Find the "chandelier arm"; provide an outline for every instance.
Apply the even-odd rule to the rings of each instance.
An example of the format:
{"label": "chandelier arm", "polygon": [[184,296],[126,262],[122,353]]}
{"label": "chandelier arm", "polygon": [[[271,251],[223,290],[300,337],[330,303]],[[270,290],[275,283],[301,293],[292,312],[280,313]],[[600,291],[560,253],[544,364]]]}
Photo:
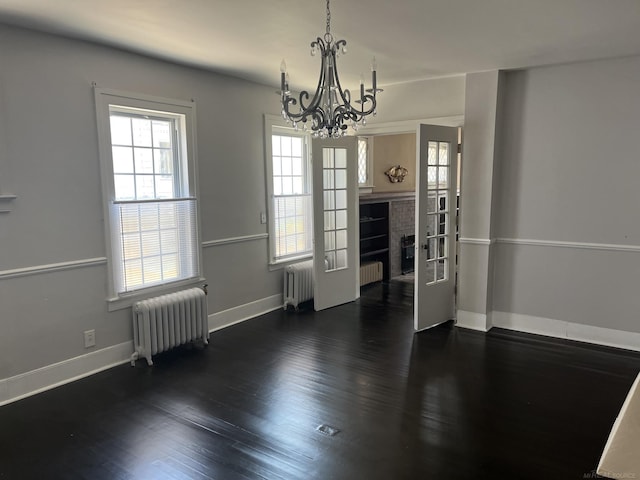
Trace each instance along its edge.
{"label": "chandelier arm", "polygon": [[306,91],[301,91],[299,95],[299,103],[300,113],[299,111],[300,118],[304,118],[304,112],[308,110],[308,107],[305,107],[304,102],[304,100],[308,100],[310,96],[308,92]]}
{"label": "chandelier arm", "polygon": [[313,119],[312,124],[312,131],[318,131],[326,127],[326,116],[325,112],[321,109],[317,109],[310,113]]}
{"label": "chandelier arm", "polygon": [[295,122],[301,121],[306,122],[309,116],[313,117],[317,106],[312,103],[307,107],[304,108],[303,99],[309,98],[309,93],[306,91],[302,91],[300,94],[300,106],[298,112],[292,112],[289,108],[289,104],[294,105],[298,104],[295,98],[289,97],[285,100],[284,108],[287,116],[289,119]]}
{"label": "chandelier arm", "polygon": [[[377,102],[375,95],[365,94],[362,99],[361,109],[357,111],[361,118],[362,117],[366,116],[373,113],[376,110]],[[371,107],[365,110],[364,105],[368,103],[371,102]]]}
{"label": "chandelier arm", "polygon": [[349,127],[345,123],[346,120],[351,120],[356,121],[356,115],[351,111],[350,111],[348,107],[344,105],[341,105],[334,110],[334,122],[339,130],[345,130]]}
{"label": "chandelier arm", "polygon": [[315,110],[317,110],[321,100],[322,86],[325,80],[325,60],[326,44],[319,36],[315,41],[310,44],[312,48],[319,47],[322,58],[321,69],[317,88],[311,101],[306,107],[303,99],[308,99],[310,95],[307,91],[302,91],[299,96],[299,112],[292,112],[289,108],[289,104],[296,105],[298,102],[293,98],[287,96],[287,100],[283,102],[284,109],[289,119],[295,122],[301,121],[305,122],[307,117],[311,116],[314,118],[313,114]]}
{"label": "chandelier arm", "polygon": [[[351,104],[351,97],[349,89],[343,91],[338,74],[337,68],[334,68],[334,75],[338,92],[344,104],[349,110],[354,112],[358,118],[356,121],[373,112],[376,107],[376,101],[375,96],[366,93],[361,100],[363,101],[361,110],[356,108]],[[369,109],[365,110],[363,105],[369,101],[371,101],[372,105]],[[341,40],[336,43],[336,47],[341,44],[346,45],[345,40]],[[331,51],[335,61],[335,51]]]}
{"label": "chandelier arm", "polygon": [[312,48],[317,47],[319,48],[322,60],[319,78],[317,86],[312,100],[308,107],[304,107],[301,101],[301,109],[308,112],[316,108],[320,104],[321,98],[322,86],[325,80],[325,57],[327,46],[323,40],[319,36],[315,41],[311,43]]}
{"label": "chandelier arm", "polygon": [[[347,94],[345,97],[345,91],[343,91],[339,78],[339,75],[337,70],[336,55],[336,49],[333,49],[331,53],[334,60],[334,65],[333,74],[335,78],[336,87],[342,100],[349,108],[353,108],[350,103],[350,94],[349,90],[346,90]],[[336,43],[336,47],[341,44],[347,45],[346,44],[345,40],[341,40]]]}
{"label": "chandelier arm", "polygon": [[294,113],[290,112],[289,106],[290,104],[295,106],[297,103],[296,99],[287,95],[283,97],[283,110],[285,113],[288,119],[295,121],[297,120]]}

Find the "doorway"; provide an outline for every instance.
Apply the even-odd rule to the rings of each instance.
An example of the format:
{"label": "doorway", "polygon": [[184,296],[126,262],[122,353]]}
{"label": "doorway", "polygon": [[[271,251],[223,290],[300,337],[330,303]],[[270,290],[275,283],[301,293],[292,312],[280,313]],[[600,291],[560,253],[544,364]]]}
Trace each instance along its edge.
{"label": "doorway", "polygon": [[[421,239],[416,230],[416,193],[419,189],[418,170],[420,163],[415,161],[420,151],[420,130],[415,134],[405,132],[390,134],[381,133],[368,137],[373,153],[372,168],[376,175],[373,191],[360,196],[360,232],[361,260],[363,264],[381,257],[384,265],[384,281],[409,284],[413,289],[416,275],[415,265],[427,265],[421,279],[431,286],[437,284],[440,289],[445,281],[453,287],[447,290],[447,297],[451,299],[448,318],[453,318],[456,286],[458,225],[462,128],[449,126],[447,142],[443,143],[443,151],[451,156],[446,165],[439,166],[438,162],[429,169],[436,181],[428,182],[428,170],[422,172],[431,205],[428,221],[430,227],[426,238]],[[388,168],[399,165],[410,170],[403,185],[389,182],[383,175]],[[402,154],[402,141],[408,134],[411,138],[410,148]],[[430,273],[432,278],[430,282],[426,282],[426,278]],[[420,261],[420,247],[424,258]],[[422,212],[427,212],[427,207],[423,206]],[[449,265],[453,267],[452,272],[448,270]],[[428,316],[434,316],[432,311]]]}

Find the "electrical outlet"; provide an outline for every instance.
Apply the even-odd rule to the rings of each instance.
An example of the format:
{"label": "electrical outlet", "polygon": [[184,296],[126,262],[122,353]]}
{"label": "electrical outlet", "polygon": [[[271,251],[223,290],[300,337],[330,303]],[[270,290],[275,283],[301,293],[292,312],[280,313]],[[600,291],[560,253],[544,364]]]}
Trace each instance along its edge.
{"label": "electrical outlet", "polygon": [[87,348],[92,347],[96,345],[95,334],[95,330],[92,329],[84,332],[84,344],[85,348]]}
{"label": "electrical outlet", "polygon": [[266,224],[267,222],[267,216],[265,212],[260,212],[260,223],[262,224]]}

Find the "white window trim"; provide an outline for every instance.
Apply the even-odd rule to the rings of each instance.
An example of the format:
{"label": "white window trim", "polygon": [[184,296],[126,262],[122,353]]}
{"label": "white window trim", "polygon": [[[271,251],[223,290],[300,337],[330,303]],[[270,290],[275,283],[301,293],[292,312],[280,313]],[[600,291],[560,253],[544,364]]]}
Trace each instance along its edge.
{"label": "white window trim", "polygon": [[164,111],[185,116],[185,129],[188,173],[188,184],[190,188],[190,196],[195,197],[197,212],[199,212],[199,204],[197,192],[197,178],[196,107],[194,101],[184,101],[97,87],[94,89],[95,97],[103,205],[105,244],[107,253],[108,277],[108,310],[113,311],[129,307],[139,300],[166,293],[170,293],[185,287],[195,285],[205,281],[203,277],[202,249],[200,215],[196,216],[196,228],[199,272],[197,277],[180,280],[137,290],[133,292],[119,293],[115,290],[113,257],[110,217],[110,206],[115,198],[113,175],[113,163],[111,157],[110,105],[149,110]]}
{"label": "white window trim", "polygon": [[305,139],[304,145],[309,159],[308,171],[309,191],[312,192],[311,151],[311,136],[307,133],[297,131],[289,125],[286,122],[282,117],[268,114],[264,114],[265,150],[266,199],[268,219],[268,264],[270,270],[277,270],[285,267],[286,265],[302,261],[313,257],[313,249],[308,253],[283,258],[279,259],[275,259],[275,218],[273,194],[272,137],[274,130],[280,130],[283,134],[300,136]]}

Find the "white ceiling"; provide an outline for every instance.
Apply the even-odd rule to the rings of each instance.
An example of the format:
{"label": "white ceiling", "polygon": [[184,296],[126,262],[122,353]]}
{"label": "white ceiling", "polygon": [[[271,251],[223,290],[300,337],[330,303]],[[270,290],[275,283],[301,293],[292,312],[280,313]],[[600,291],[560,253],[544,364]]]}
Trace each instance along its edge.
{"label": "white ceiling", "polygon": [[[494,69],[507,69],[640,54],[640,0],[333,0],[331,29],[336,38],[348,41],[348,54],[340,59],[338,65],[343,85],[355,87],[362,72],[368,80],[370,60],[375,55],[377,59],[380,84],[385,85]],[[309,56],[309,43],[325,31],[325,0],[0,0],[0,22],[22,26],[88,40],[237,76],[274,86],[279,85],[279,69],[282,58],[286,59],[293,88],[313,87],[317,79],[319,59]]]}

